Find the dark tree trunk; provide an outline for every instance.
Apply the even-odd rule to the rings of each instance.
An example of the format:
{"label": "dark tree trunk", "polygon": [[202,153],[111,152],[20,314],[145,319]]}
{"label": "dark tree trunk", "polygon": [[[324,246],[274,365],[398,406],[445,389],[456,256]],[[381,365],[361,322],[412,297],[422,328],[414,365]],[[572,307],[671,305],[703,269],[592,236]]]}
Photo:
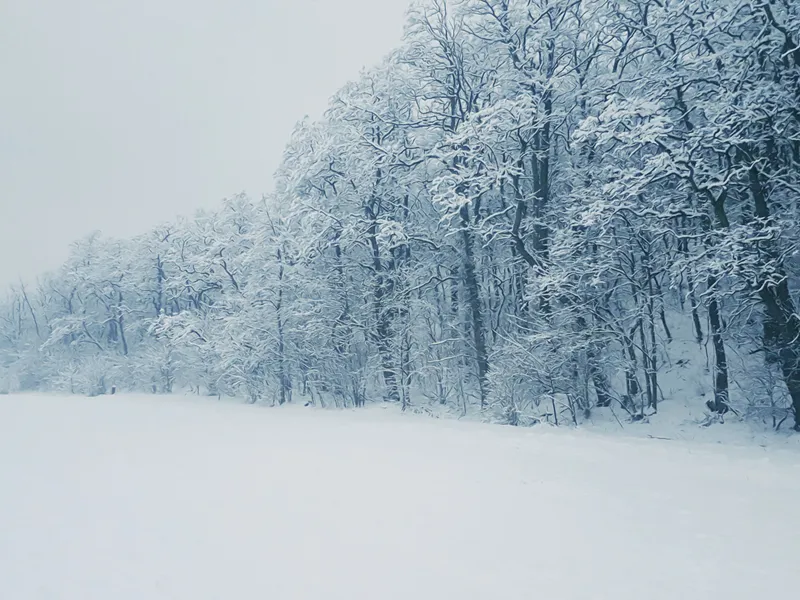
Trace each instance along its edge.
{"label": "dark tree trunk", "polygon": [[800,431],[800,349],[800,321],[790,295],[787,282],[785,278],[778,284],[773,286],[762,286],[759,294],[767,312],[764,324],[766,339],[771,335],[773,346],[770,351],[777,357],[786,386],[792,401],[795,418],[795,430]]}
{"label": "dark tree trunk", "polygon": [[[788,285],[782,262],[778,257],[778,253],[773,243],[766,242],[766,253],[777,265],[771,279],[759,282],[758,293],[766,311],[765,334],[771,329],[776,334],[774,351],[779,361],[784,381],[792,401],[795,417],[795,430],[800,431],[800,318],[797,313]],[[754,204],[755,216],[763,222],[768,222],[771,217],[767,200],[767,194],[756,166],[752,165],[748,171],[748,181]]]}
{"label": "dark tree trunk", "polygon": [[729,410],[729,388],[726,352],[722,335],[722,325],[718,302],[714,289],[716,285],[716,278],[710,277],[708,281],[708,289],[712,292],[708,308],[710,331],[715,360],[713,381],[714,385],[714,401],[708,405],[712,411],[722,414]]}
{"label": "dark tree trunk", "polygon": [[689,292],[688,294],[690,303],[693,325],[694,327],[696,340],[698,344],[702,344],[704,338],[701,324],[699,316],[698,305],[695,292],[695,287],[694,278],[690,272],[689,279]]}
{"label": "dark tree trunk", "polygon": [[469,228],[470,220],[467,206],[463,206],[460,210],[460,214],[462,222],[462,239],[464,247],[463,264],[464,283],[470,312],[472,333],[477,365],[481,408],[485,408],[487,395],[487,376],[489,367],[485,336],[481,303],[474,258],[472,235]]}

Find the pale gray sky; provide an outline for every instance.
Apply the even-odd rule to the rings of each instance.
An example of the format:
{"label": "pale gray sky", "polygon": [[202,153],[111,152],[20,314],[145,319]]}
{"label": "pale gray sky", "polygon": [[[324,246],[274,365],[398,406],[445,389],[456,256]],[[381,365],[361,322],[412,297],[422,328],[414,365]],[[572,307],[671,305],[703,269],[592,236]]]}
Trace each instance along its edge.
{"label": "pale gray sky", "polygon": [[200,207],[213,207],[221,198],[244,190],[256,198],[271,187],[271,178],[293,126],[303,115],[320,116],[330,96],[364,66],[375,64],[400,41],[407,0],[0,0],[0,285],[55,267],[65,258],[70,242],[97,228],[110,235],[132,235]]}

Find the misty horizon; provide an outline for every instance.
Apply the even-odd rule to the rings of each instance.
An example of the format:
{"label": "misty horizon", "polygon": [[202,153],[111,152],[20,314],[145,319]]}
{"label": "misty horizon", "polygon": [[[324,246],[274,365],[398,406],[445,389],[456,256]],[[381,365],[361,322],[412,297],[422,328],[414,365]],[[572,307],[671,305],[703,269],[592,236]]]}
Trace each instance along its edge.
{"label": "misty horizon", "polygon": [[255,198],[272,191],[272,178],[294,125],[306,116],[319,119],[336,90],[384,57],[400,40],[408,0],[348,0],[334,4],[312,0],[290,2],[239,0],[227,3],[149,0],[128,6],[93,0],[69,6],[56,0],[5,3],[0,9],[0,36],[6,49],[0,56],[6,92],[0,99],[0,213],[0,289],[56,269],[66,259],[71,243],[95,231],[114,237],[132,237],[179,216],[191,217],[197,210],[219,208],[222,199],[244,192]]}

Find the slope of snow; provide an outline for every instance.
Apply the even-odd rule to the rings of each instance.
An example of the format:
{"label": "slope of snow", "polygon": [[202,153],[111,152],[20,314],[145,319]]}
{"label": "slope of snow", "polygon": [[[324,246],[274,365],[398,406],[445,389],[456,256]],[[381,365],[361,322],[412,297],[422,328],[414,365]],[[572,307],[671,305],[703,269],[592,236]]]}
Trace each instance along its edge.
{"label": "slope of snow", "polygon": [[539,428],[527,430],[402,416],[390,411],[322,411],[299,407],[273,409],[192,398],[0,396],[0,598],[84,600],[241,599],[597,599],[632,600],[790,597],[800,586],[800,453],[782,449],[601,436]]}

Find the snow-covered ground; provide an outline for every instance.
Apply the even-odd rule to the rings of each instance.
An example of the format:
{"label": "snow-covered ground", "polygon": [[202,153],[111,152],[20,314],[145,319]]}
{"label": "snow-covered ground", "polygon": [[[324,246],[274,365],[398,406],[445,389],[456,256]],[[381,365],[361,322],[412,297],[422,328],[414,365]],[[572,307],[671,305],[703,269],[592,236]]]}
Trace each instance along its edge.
{"label": "snow-covered ground", "polygon": [[325,411],[299,407],[276,409],[191,398],[120,397],[86,398],[0,396],[0,598],[11,600],[312,599],[595,599],[743,599],[792,597],[800,587],[800,453],[787,448],[705,444],[536,428],[527,430],[400,415],[391,410]]}

